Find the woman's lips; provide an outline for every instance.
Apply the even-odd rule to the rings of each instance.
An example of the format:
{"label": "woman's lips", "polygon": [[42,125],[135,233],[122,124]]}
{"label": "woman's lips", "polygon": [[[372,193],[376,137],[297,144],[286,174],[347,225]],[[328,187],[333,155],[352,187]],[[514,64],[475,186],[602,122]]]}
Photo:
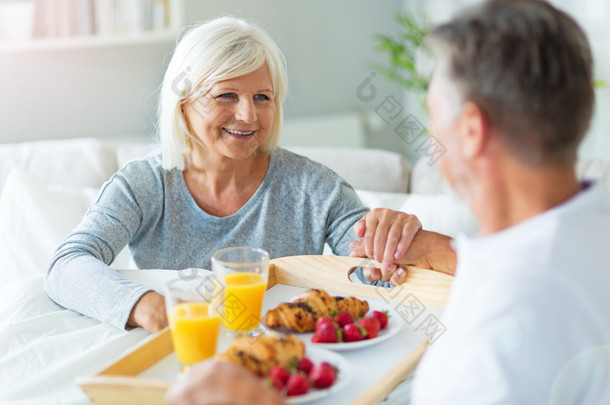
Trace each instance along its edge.
{"label": "woman's lips", "polygon": [[255,130],[247,131],[230,129],[226,128],[223,128],[224,131],[230,135],[234,137],[241,138],[246,138],[252,136],[255,132]]}

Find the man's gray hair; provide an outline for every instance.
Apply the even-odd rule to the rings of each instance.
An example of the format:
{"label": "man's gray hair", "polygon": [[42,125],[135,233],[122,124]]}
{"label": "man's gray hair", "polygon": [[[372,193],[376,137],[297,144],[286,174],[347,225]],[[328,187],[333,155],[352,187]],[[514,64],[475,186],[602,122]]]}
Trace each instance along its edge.
{"label": "man's gray hair", "polygon": [[593,112],[594,96],[591,52],[585,33],[572,18],[545,1],[537,0],[491,0],[469,9],[449,22],[435,28],[428,39],[428,44],[442,63],[446,63],[449,77],[458,86],[463,102],[472,101],[482,109],[490,126],[496,131],[507,148],[524,163],[535,165],[546,164],[567,164],[575,161],[579,144],[587,132]]}

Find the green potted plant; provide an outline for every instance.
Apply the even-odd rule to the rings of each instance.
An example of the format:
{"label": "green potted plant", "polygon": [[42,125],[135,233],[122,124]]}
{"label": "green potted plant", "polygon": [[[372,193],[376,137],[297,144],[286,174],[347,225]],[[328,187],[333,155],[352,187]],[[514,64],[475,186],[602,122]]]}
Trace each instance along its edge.
{"label": "green potted plant", "polygon": [[[407,12],[395,14],[395,20],[399,23],[401,30],[397,37],[393,37],[386,35],[376,35],[377,42],[376,50],[387,54],[389,61],[388,65],[372,64],[372,68],[391,80],[396,82],[417,96],[423,98],[428,88],[429,78],[418,69],[417,63],[426,35],[430,32],[432,25],[428,17],[422,12],[417,15]],[[594,80],[594,87],[598,89],[607,87],[608,83],[604,80]]]}
{"label": "green potted plant", "polygon": [[387,65],[373,64],[372,68],[391,80],[396,82],[408,90],[419,99],[422,104],[430,79],[418,69],[417,61],[423,45],[424,39],[431,29],[432,25],[427,17],[421,12],[419,16],[409,12],[395,14],[395,19],[400,26],[400,31],[397,37],[385,35],[376,35],[377,42],[375,50],[387,54],[389,60]]}

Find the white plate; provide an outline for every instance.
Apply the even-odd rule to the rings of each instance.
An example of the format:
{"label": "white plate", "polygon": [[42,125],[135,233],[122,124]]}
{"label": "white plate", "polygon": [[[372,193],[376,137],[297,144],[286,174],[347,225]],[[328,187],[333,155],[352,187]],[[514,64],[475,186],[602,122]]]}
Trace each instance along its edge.
{"label": "white plate", "polygon": [[314,343],[310,341],[314,334],[313,332],[302,335],[302,339],[309,343],[318,347],[324,348],[336,351],[344,351],[358,349],[377,344],[395,335],[402,327],[403,323],[398,317],[396,313],[390,312],[391,315],[386,328],[380,331],[377,337],[354,342],[326,343]]}
{"label": "white plate", "polygon": [[307,344],[306,349],[305,356],[309,358],[314,364],[324,361],[329,363],[338,369],[337,379],[331,387],[324,389],[319,389],[311,388],[308,394],[286,398],[286,402],[290,404],[302,404],[321,399],[344,388],[352,377],[352,369],[347,359],[337,353]]}

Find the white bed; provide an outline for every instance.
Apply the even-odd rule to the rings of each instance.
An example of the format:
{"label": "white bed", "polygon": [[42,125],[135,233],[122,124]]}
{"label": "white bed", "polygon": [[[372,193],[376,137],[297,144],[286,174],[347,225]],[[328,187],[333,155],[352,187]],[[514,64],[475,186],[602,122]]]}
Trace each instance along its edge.
{"label": "white bed", "polygon": [[[88,399],[75,383],[75,378],[96,373],[151,335],[142,329],[123,331],[58,306],[48,298],[43,289],[43,273],[55,249],[66,235],[77,225],[86,209],[96,197],[99,187],[125,160],[134,155],[134,151],[91,140],[75,140],[0,146],[0,303],[0,404],[89,404]],[[428,229],[450,234],[474,230],[472,218],[465,208],[445,194],[427,195],[406,194],[409,180],[409,166],[400,155],[382,151],[303,148],[298,152],[317,154],[320,161],[328,160],[332,168],[366,190],[356,190],[364,203],[372,208],[384,206],[416,213]],[[121,270],[126,276],[158,289],[176,274],[166,270]],[[130,269],[129,256],[124,252],[112,265],[118,269]]]}
{"label": "white bed", "polygon": [[[0,403],[23,404],[89,404],[87,397],[74,382],[75,377],[94,374],[151,335],[141,328],[124,331],[60,307],[48,298],[42,287],[42,274],[20,278],[3,286],[0,290]],[[155,288],[161,288],[163,284],[175,276],[175,272],[160,270],[141,271],[124,270],[123,275]]]}

